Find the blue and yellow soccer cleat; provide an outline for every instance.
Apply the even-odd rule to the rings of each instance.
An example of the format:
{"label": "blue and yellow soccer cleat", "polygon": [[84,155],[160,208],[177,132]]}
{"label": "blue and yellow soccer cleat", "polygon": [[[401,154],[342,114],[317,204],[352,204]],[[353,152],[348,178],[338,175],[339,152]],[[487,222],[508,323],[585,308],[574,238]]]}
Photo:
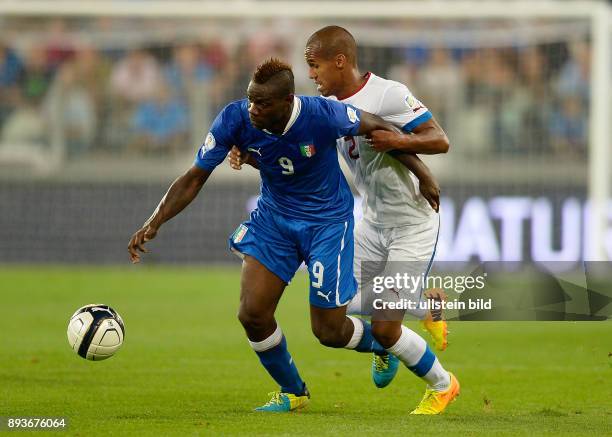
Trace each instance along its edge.
{"label": "blue and yellow soccer cleat", "polygon": [[429,389],[427,389],[423,398],[419,404],[410,414],[419,415],[436,415],[442,413],[452,401],[454,401],[460,393],[460,385],[456,377],[449,371],[450,379],[450,385],[447,390],[440,392]]}
{"label": "blue and yellow soccer cleat", "polygon": [[398,371],[399,360],[395,355],[388,353],[381,355],[374,354],[372,365],[372,379],[377,388],[385,388],[393,379]]}
{"label": "blue and yellow soccer cleat", "polygon": [[307,389],[304,394],[300,396],[291,393],[273,392],[268,394],[273,397],[266,404],[255,409],[255,411],[272,412],[288,412],[297,410],[308,406],[310,395]]}

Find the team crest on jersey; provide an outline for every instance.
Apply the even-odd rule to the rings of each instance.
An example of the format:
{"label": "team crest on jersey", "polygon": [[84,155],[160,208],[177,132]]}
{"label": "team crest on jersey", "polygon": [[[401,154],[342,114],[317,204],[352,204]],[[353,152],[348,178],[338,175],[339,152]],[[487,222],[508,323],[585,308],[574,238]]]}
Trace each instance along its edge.
{"label": "team crest on jersey", "polygon": [[243,239],[246,234],[248,230],[248,227],[243,224],[241,224],[235,231],[232,236],[232,241],[233,239],[234,243],[239,243]]}
{"label": "team crest on jersey", "polygon": [[347,113],[348,117],[352,124],[359,120],[359,118],[355,109],[349,106],[347,106]]}
{"label": "team crest on jersey", "polygon": [[405,97],[405,103],[409,108],[413,110],[413,112],[416,112],[421,109],[425,109],[421,102],[417,99],[410,93]]}
{"label": "team crest on jersey", "polygon": [[306,142],[308,143],[300,143],[299,147],[301,155],[308,158],[313,156],[316,152],[316,150],[314,144],[310,143]]}
{"label": "team crest on jersey", "polygon": [[216,141],[213,134],[209,132],[206,137],[205,141],[200,150],[200,157],[203,158],[206,153],[214,148],[216,144]]}

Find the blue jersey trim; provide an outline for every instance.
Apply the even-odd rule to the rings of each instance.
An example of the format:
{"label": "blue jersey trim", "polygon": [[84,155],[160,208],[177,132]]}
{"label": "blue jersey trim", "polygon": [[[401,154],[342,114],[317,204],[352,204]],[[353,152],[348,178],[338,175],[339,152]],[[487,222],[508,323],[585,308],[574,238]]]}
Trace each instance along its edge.
{"label": "blue jersey trim", "polygon": [[402,127],[402,130],[406,132],[412,132],[416,127],[432,118],[432,114],[429,110]]}

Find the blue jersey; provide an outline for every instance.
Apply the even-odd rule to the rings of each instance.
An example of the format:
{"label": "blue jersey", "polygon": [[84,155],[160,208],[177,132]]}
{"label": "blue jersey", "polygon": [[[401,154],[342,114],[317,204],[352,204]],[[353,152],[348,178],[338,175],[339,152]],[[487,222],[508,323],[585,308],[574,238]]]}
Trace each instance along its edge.
{"label": "blue jersey", "polygon": [[322,222],[341,222],[353,215],[353,197],[339,165],[336,148],[336,139],[349,135],[357,135],[360,124],[360,111],[352,106],[319,97],[295,96],[293,113],[284,134],[277,135],[257,129],[251,125],[248,114],[248,101],[244,99],[230,103],[217,116],[195,160],[195,166],[210,171],[223,162],[232,146],[236,146],[257,160],[262,181],[258,208],[279,213],[289,218]]}

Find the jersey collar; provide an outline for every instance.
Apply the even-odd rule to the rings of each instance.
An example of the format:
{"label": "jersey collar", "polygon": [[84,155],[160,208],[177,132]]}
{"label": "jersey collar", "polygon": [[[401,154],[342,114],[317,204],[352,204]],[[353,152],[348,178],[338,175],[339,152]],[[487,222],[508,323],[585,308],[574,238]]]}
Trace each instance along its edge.
{"label": "jersey collar", "polygon": [[[301,111],[301,101],[298,97],[294,95],[293,105],[292,112],[290,118],[287,123],[281,136],[286,134],[290,128],[294,125]],[[264,132],[268,133],[273,135],[273,133],[264,128]]]}
{"label": "jersey collar", "polygon": [[354,96],[358,93],[366,86],[370,79],[372,75],[372,72],[368,72],[363,76],[365,80],[363,84],[356,90],[351,94],[347,96],[343,96],[342,98],[336,98],[340,101],[346,100]]}

